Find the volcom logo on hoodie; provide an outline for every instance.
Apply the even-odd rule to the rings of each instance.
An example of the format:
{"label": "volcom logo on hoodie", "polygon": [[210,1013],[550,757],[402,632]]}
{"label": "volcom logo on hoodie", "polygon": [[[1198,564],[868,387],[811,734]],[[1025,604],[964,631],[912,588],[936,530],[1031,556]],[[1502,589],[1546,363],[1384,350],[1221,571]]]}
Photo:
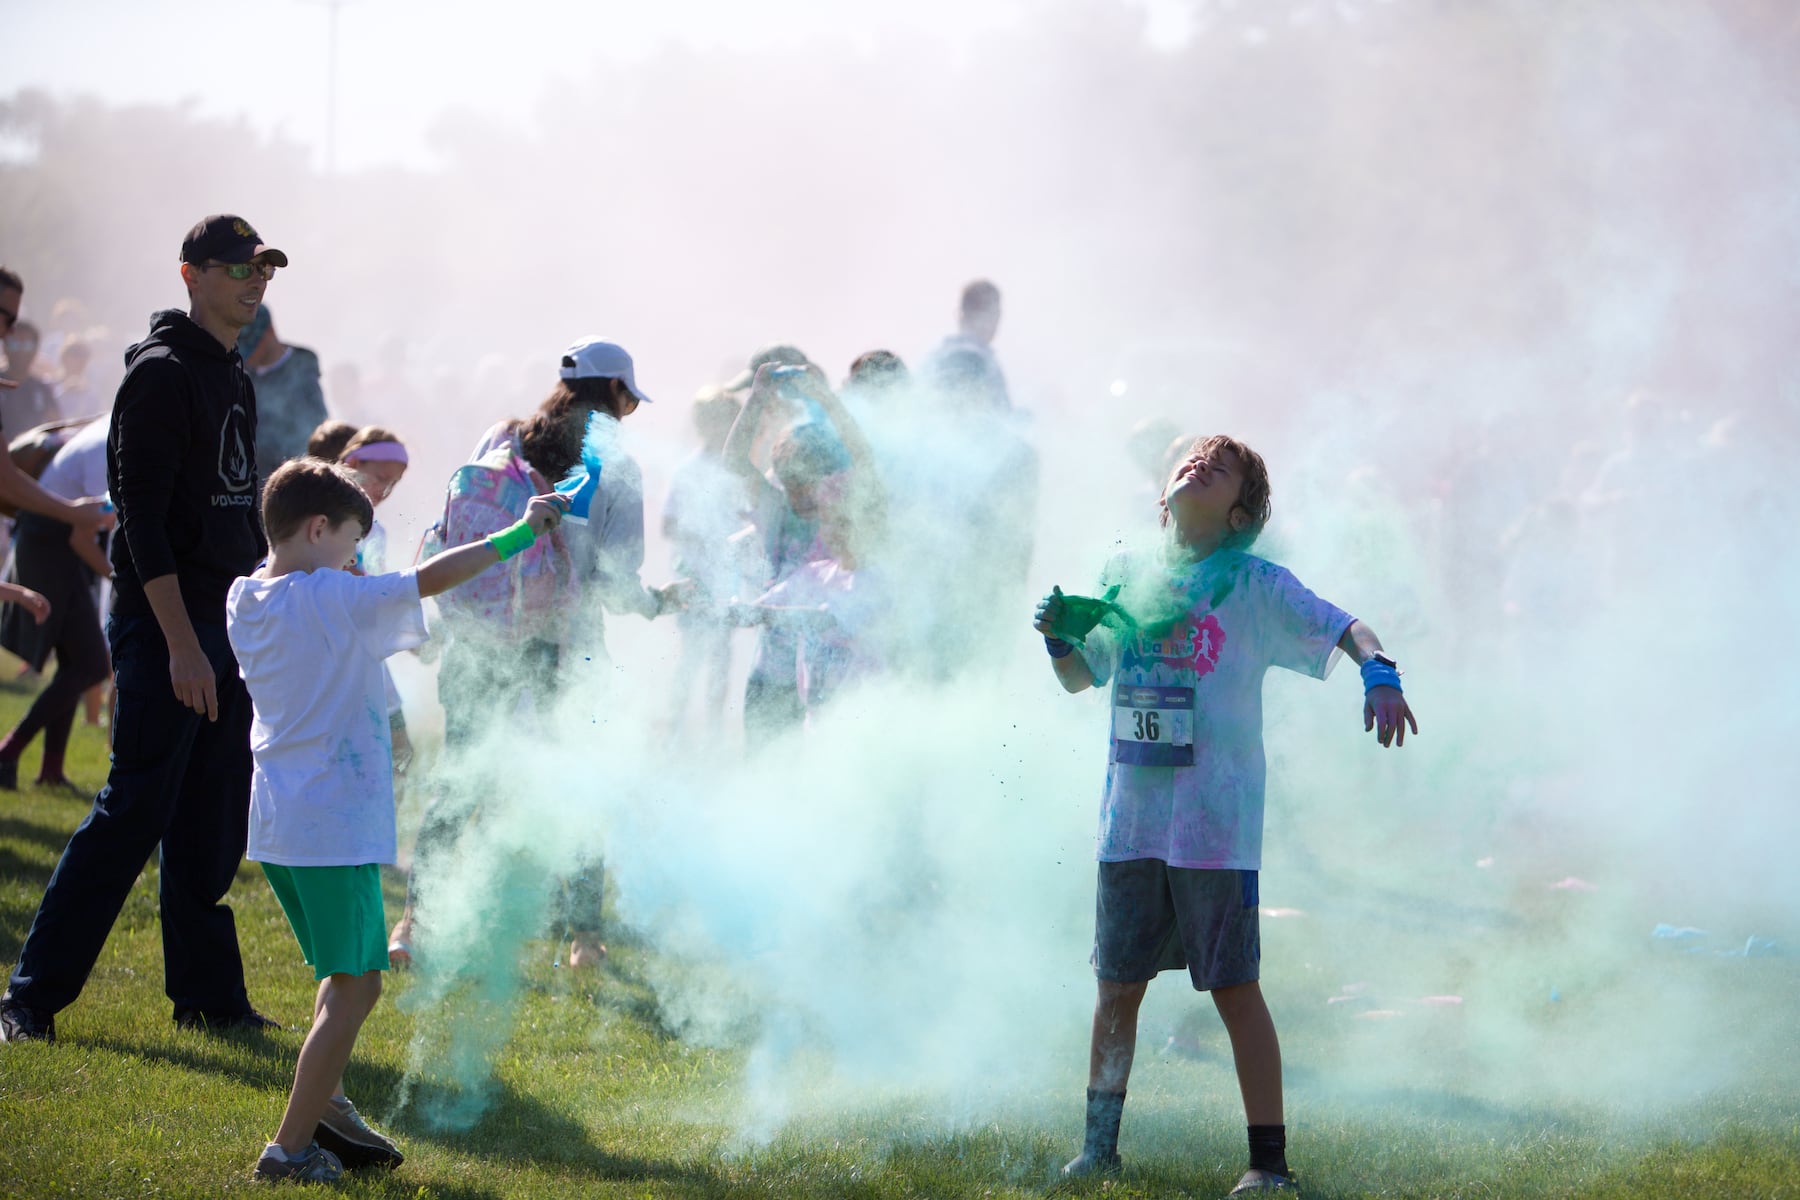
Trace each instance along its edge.
{"label": "volcom logo on hoodie", "polygon": [[242,404],[233,404],[222,426],[218,468],[220,479],[229,494],[212,496],[214,507],[254,506],[255,499],[253,494],[255,465],[249,433],[249,416]]}

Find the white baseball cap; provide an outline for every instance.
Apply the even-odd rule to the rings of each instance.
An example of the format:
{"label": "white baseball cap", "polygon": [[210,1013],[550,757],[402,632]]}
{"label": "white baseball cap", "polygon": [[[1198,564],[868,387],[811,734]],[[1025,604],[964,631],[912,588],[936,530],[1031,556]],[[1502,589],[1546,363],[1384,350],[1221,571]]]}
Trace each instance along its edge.
{"label": "white baseball cap", "polygon": [[650,398],[642,392],[636,383],[632,357],[621,345],[595,336],[588,336],[576,341],[563,352],[559,374],[563,380],[594,378],[620,379],[640,402],[650,402]]}

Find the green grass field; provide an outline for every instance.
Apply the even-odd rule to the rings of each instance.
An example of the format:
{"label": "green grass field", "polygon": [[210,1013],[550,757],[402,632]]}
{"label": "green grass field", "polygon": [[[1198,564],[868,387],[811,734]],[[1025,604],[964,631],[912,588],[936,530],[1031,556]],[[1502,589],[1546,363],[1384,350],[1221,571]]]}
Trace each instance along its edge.
{"label": "green grass field", "polygon": [[[1040,1096],[999,1086],[991,1104],[907,1094],[813,1103],[760,1139],[741,1131],[745,1052],[688,1045],[667,1033],[645,974],[655,949],[616,929],[607,968],[582,979],[554,966],[549,943],[526,957],[526,988],[498,1054],[486,1114],[463,1132],[445,1132],[428,1115],[460,1099],[431,1078],[407,1079],[416,1023],[405,1007],[409,978],[395,974],[352,1063],[349,1091],[366,1113],[397,1135],[409,1159],[396,1173],[346,1177],[345,1194],[394,1198],[752,1196],[789,1197],[1222,1196],[1243,1166],[1241,1113],[1214,1022],[1198,1021],[1189,1053],[1160,1053],[1146,1031],[1122,1142],[1128,1168],[1119,1179],[1064,1185],[1056,1171],[1078,1145],[1084,1029],[1045,1051],[1069,1062],[1067,1088]],[[1383,1075],[1378,1064],[1403,1060],[1392,1024],[1350,1021],[1319,1003],[1304,973],[1271,971],[1268,986],[1289,1062],[1291,1157],[1311,1197],[1800,1197],[1800,974],[1791,958],[1743,968],[1688,967],[1667,1027],[1692,1016],[1743,1028],[1753,1045],[1726,1075],[1672,1103],[1644,1107],[1624,1071],[1615,1108],[1545,1071],[1541,1095],[1514,1082],[1500,1095],[1484,1085],[1485,1072],[1507,1066],[1465,1043],[1454,1018],[1409,1028],[1443,1070]],[[58,1017],[58,1045],[0,1046],[0,1197],[214,1196],[255,1190],[247,1174],[282,1107],[314,987],[260,872],[243,869],[233,894],[252,997],[291,1030],[273,1035],[212,1036],[175,1030],[163,995],[153,862],[132,894],[83,997]],[[27,788],[0,798],[0,957],[11,965],[64,841],[87,809],[86,801]],[[1519,1046],[1540,1048],[1547,1064],[1578,1061],[1613,1018],[1571,1001],[1521,1024]],[[69,773],[86,786],[104,780],[103,731],[77,726]],[[1641,977],[1608,980],[1615,992],[1663,995],[1669,966],[1650,960]],[[1643,1086],[1696,1069],[1679,1054],[1647,1054]],[[1335,936],[1328,928],[1287,952],[1293,962],[1326,962]],[[0,721],[10,727],[31,693],[21,681],[0,688]],[[1336,1066],[1358,1062],[1358,1087],[1343,1086]],[[35,775],[35,748],[20,774]]]}

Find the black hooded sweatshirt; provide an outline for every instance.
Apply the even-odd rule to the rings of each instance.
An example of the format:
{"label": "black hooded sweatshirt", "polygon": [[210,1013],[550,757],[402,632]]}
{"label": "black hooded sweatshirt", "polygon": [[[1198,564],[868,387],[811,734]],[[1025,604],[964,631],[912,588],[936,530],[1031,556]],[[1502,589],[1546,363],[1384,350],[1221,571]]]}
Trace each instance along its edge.
{"label": "black hooded sweatshirt", "polygon": [[267,550],[258,510],[259,487],[254,460],[256,417],[254,391],[235,348],[227,348],[178,309],[155,313],[148,338],[126,351],[127,370],[113,409],[107,448],[107,476],[110,494],[118,510],[119,532],[112,542],[111,559],[115,574],[113,613],[121,618],[152,614],[143,582],[175,573],[190,621],[223,625],[226,595],[234,578],[251,572]]}

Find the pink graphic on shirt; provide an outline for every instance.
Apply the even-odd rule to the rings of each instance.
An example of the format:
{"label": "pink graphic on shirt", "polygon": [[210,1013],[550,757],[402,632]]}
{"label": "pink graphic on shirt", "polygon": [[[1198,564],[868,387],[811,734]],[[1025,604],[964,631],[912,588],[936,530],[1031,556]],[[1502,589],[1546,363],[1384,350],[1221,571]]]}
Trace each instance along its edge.
{"label": "pink graphic on shirt", "polygon": [[1193,631],[1193,650],[1190,661],[1197,677],[1215,671],[1225,640],[1225,634],[1216,617],[1209,613]]}
{"label": "pink graphic on shirt", "polygon": [[1171,631],[1166,638],[1150,642],[1146,653],[1140,650],[1142,656],[1190,666],[1196,677],[1208,674],[1215,670],[1227,637],[1215,615],[1209,613],[1196,625],[1188,624]]}

